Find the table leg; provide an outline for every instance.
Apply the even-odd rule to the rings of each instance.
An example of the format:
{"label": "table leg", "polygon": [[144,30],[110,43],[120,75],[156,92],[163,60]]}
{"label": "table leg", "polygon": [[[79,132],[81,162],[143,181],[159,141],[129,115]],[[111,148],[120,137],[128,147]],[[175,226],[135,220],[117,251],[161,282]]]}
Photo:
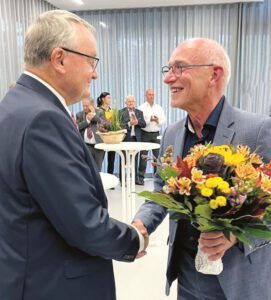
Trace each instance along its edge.
{"label": "table leg", "polygon": [[125,222],[130,220],[127,220],[127,211],[126,194],[126,168],[125,157],[122,151],[116,151],[119,155],[121,160],[122,178],[122,220]]}

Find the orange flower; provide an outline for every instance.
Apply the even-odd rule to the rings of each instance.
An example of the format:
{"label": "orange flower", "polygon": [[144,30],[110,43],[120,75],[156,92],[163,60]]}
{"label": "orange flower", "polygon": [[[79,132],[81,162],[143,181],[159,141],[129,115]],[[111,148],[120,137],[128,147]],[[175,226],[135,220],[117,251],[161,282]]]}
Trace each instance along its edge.
{"label": "orange flower", "polygon": [[200,184],[204,182],[206,178],[205,174],[204,176],[203,173],[203,172],[195,167],[191,170],[191,175],[192,175],[191,177],[192,181],[198,184]]}
{"label": "orange flower", "polygon": [[236,175],[241,179],[244,178],[249,178],[255,180],[256,180],[258,176],[258,172],[257,171],[252,165],[253,164],[247,163],[249,164],[241,164],[237,165],[236,169],[235,170]]}
{"label": "orange flower", "polygon": [[177,180],[177,186],[179,190],[179,192],[181,195],[185,195],[189,196],[190,195],[191,185],[191,180],[189,178],[185,177],[181,177],[181,178]]}

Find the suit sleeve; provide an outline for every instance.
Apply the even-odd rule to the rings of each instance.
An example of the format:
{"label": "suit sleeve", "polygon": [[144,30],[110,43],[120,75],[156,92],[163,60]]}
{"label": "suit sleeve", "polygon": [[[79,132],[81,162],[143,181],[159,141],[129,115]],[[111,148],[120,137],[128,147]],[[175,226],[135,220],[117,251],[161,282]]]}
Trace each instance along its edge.
{"label": "suit sleeve", "polygon": [[139,109],[138,111],[138,115],[137,117],[138,123],[137,125],[141,128],[145,128],[146,126],[146,122],[143,115],[143,111],[142,113]]}
{"label": "suit sleeve", "polygon": [[41,210],[41,214],[48,220],[55,229],[70,246],[75,247],[93,256],[128,261],[134,260],[139,248],[139,240],[136,231],[127,225],[109,217],[106,198],[98,171],[92,158],[89,154],[78,132],[69,117],[60,112],[52,111],[48,112],[44,111],[35,117],[30,123],[24,135],[23,148],[23,157],[22,170],[29,192]]}
{"label": "suit sleeve", "polygon": [[[257,153],[262,156],[265,163],[269,162],[271,159],[271,118],[267,118],[266,120],[262,121],[258,131],[257,133],[256,142],[256,148],[259,148],[258,149]],[[266,245],[270,245],[271,241],[269,240],[262,239],[258,238],[249,238],[253,245],[252,248],[249,248],[248,245],[244,244],[243,245],[245,255],[248,255],[255,251],[260,249],[266,246]]]}
{"label": "suit sleeve", "polygon": [[78,126],[80,132],[85,130],[85,127],[86,129],[89,125],[89,123],[87,121],[83,119],[83,114],[81,113],[77,113],[76,115],[76,119]]}

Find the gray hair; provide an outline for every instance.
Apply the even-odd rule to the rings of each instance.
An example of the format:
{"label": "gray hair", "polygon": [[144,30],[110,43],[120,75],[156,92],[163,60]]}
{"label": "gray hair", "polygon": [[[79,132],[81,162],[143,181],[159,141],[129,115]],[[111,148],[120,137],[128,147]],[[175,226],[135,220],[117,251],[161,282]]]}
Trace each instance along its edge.
{"label": "gray hair", "polygon": [[87,28],[92,33],[94,34],[95,28],[87,22],[76,15],[70,12],[62,10],[52,10],[42,14],[32,23],[27,31],[25,39],[24,60],[25,64],[36,67],[50,60],[50,57],[53,50],[58,47],[62,47],[71,48],[76,45],[76,30],[74,24],[81,24]]}
{"label": "gray hair", "polygon": [[[184,43],[188,42],[192,42],[194,41],[199,44],[194,60],[198,63],[208,63],[216,65],[222,67],[224,72],[221,80],[222,88],[225,89],[230,79],[231,73],[231,65],[229,57],[226,51],[221,44],[220,44],[214,40],[206,38],[194,38],[186,41],[184,41]],[[205,61],[198,61],[198,59],[202,59],[200,58],[204,58]]]}

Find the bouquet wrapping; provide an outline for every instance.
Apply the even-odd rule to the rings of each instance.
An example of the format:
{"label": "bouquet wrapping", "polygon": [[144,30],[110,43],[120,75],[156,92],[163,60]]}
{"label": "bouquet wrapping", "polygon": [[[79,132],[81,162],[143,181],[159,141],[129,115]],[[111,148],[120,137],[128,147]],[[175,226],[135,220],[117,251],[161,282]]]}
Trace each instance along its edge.
{"label": "bouquet wrapping", "polygon": [[[271,239],[271,233],[270,228],[271,222],[271,162],[264,164],[261,157],[256,152],[251,153],[249,147],[240,145],[236,147],[229,145],[217,146],[213,144],[197,145],[190,149],[190,153],[182,160],[179,156],[174,162],[172,145],[167,148],[159,163],[153,163],[160,167],[157,172],[165,184],[162,191],[156,193],[145,191],[138,194],[167,208],[171,213],[171,218],[180,219],[188,219],[201,233],[215,230],[222,231],[229,240],[231,234],[235,235],[240,242],[245,243],[252,247],[251,237]],[[206,274],[219,274],[223,269],[222,260],[209,261],[208,256],[200,251],[200,244],[195,261],[196,270]]]}

